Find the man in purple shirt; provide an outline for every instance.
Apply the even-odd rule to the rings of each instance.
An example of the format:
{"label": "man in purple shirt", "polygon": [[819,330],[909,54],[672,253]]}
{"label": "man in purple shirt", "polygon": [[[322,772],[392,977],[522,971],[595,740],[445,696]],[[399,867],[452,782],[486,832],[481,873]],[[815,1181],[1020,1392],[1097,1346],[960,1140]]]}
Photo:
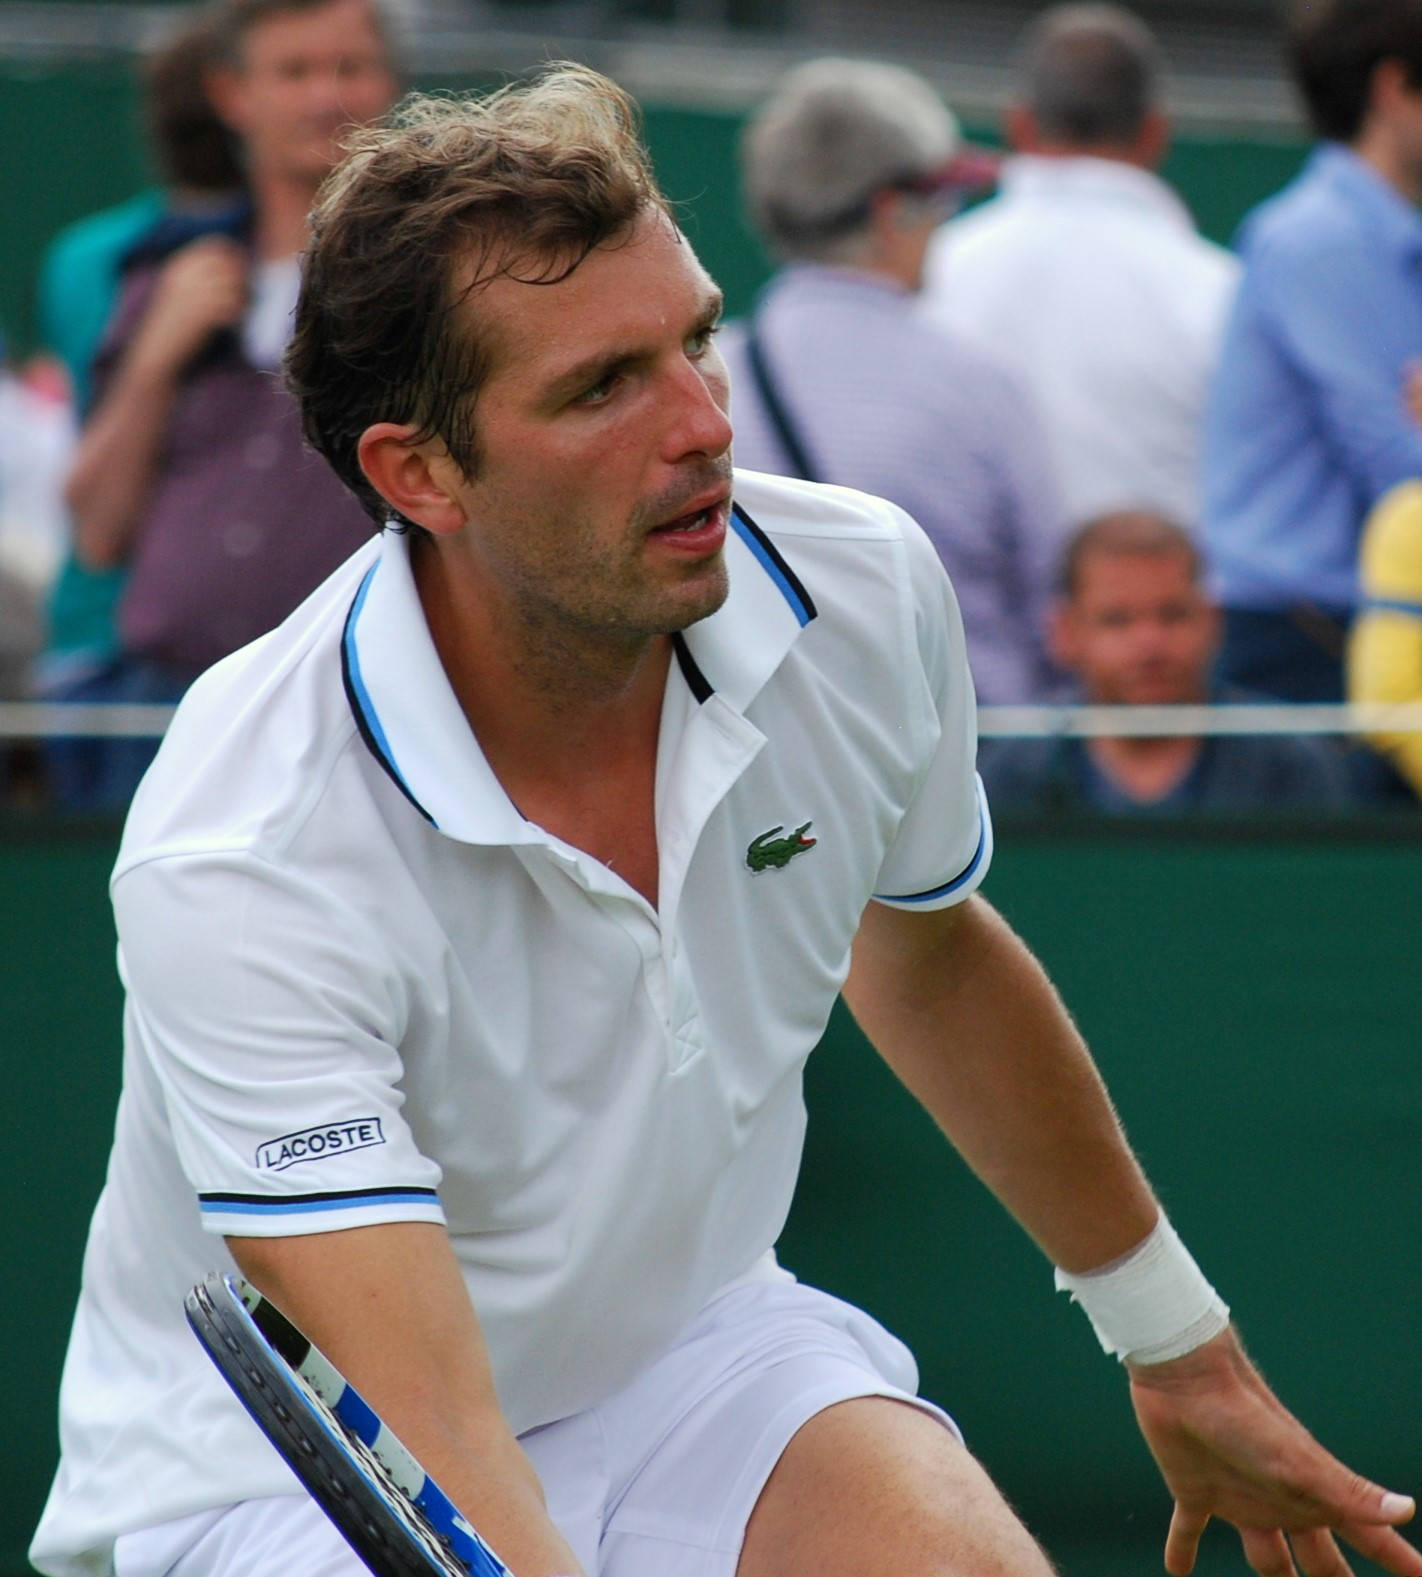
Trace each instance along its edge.
{"label": "man in purple shirt", "polygon": [[[369,522],[322,462],[304,447],[298,413],[278,374],[299,286],[299,258],[316,189],[339,157],[341,132],[386,110],[396,91],[386,32],[371,0],[223,0],[215,18],[220,62],[207,81],[214,107],[241,142],[252,207],[229,232],[208,234],[133,264],[96,365],[94,405],[68,487],[78,559],[90,570],[125,565],[129,575],[119,611],[120,655],[79,700],[176,701],[199,671],[273,627],[369,536]],[[93,809],[121,809],[152,754],[151,742],[107,744],[108,759],[95,774]]]}
{"label": "man in purple shirt", "polygon": [[855,487],[892,500],[922,524],[949,570],[960,603],[978,698],[987,703],[1025,702],[1042,696],[1053,681],[1042,638],[1044,611],[1065,523],[1038,422],[1026,396],[992,357],[926,320],[918,301],[925,251],[955,194],[988,174],[984,158],[962,148],[952,115],[923,80],[901,68],[853,60],[820,60],[792,70],[749,126],[743,149],[745,183],[753,218],[786,266],[771,283],[749,325],[732,326],[722,340],[731,371],[736,460],[741,466]]}
{"label": "man in purple shirt", "polygon": [[1239,242],[1246,268],[1212,393],[1205,440],[1203,535],[1226,620],[1223,678],[1253,689],[1296,700],[1341,700],[1343,642],[1357,602],[1357,557],[1361,527],[1373,504],[1398,482],[1422,474],[1422,432],[1404,408],[1403,381],[1422,353],[1422,137],[1422,0],[1316,0],[1299,10],[1291,34],[1291,65],[1321,144],[1295,181],[1248,217]]}

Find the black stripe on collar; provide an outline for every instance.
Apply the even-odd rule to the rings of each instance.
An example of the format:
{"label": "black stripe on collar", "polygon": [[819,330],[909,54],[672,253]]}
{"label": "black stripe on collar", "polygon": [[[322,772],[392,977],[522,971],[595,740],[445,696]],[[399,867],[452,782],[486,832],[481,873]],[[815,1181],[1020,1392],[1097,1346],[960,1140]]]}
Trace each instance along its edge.
{"label": "black stripe on collar", "polygon": [[802,626],[817,617],[817,609],[807,590],[770,539],[737,501],[733,506],[736,515],[753,538],[763,560],[773,573],[777,572],[788,601],[800,604],[796,610]]}
{"label": "black stripe on collar", "polygon": [[350,650],[354,637],[353,623],[361,599],[358,593],[347,616],[340,645],[342,680],[349,707],[361,737],[369,751],[402,794],[428,823],[436,825],[433,817],[415,797],[381,747],[371,728],[353,679],[350,660]]}
{"label": "black stripe on collar", "polygon": [[698,705],[704,703],[714,692],[714,688],[705,677],[691,653],[682,633],[678,631],[672,634],[673,646],[682,675]]}

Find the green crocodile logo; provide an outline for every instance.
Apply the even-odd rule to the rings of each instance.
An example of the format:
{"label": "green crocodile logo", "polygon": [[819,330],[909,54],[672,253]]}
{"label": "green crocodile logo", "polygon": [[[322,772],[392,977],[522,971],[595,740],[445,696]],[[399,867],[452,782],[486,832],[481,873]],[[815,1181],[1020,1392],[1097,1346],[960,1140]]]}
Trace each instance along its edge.
{"label": "green crocodile logo", "polygon": [[780,836],[784,831],[783,825],[778,825],[752,840],[746,852],[746,865],[753,872],[761,872],[771,868],[782,869],[794,858],[815,846],[817,839],[805,836],[813,822],[807,821],[788,836]]}

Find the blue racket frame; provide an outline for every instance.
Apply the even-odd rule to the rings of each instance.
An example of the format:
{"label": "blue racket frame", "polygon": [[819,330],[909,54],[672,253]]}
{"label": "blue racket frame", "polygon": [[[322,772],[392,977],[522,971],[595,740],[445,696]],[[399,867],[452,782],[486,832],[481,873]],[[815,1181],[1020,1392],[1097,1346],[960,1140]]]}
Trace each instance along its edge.
{"label": "blue racket frame", "polygon": [[505,1566],[388,1427],[326,1357],[277,1308],[240,1277],[214,1271],[184,1299],[188,1323],[226,1381],[307,1490],[376,1577],[513,1577]]}

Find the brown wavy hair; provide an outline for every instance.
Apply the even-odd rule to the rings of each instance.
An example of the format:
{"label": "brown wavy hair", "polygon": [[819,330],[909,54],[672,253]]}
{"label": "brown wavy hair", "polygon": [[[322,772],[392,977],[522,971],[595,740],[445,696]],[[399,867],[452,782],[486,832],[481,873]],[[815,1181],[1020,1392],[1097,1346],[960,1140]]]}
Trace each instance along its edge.
{"label": "brown wavy hair", "polygon": [[305,435],[377,521],[393,513],[358,467],[357,443],[368,426],[386,420],[414,427],[413,442],[438,437],[467,477],[480,463],[474,417],[479,389],[489,370],[489,333],[479,319],[476,296],[483,285],[501,276],[544,285],[566,278],[592,249],[625,238],[648,208],[670,213],[651,170],[634,101],[615,84],[585,66],[563,63],[489,95],[452,98],[410,95],[383,124],[353,132],[347,158],[322,187],[312,218],[312,237],[285,372],[301,408]]}

